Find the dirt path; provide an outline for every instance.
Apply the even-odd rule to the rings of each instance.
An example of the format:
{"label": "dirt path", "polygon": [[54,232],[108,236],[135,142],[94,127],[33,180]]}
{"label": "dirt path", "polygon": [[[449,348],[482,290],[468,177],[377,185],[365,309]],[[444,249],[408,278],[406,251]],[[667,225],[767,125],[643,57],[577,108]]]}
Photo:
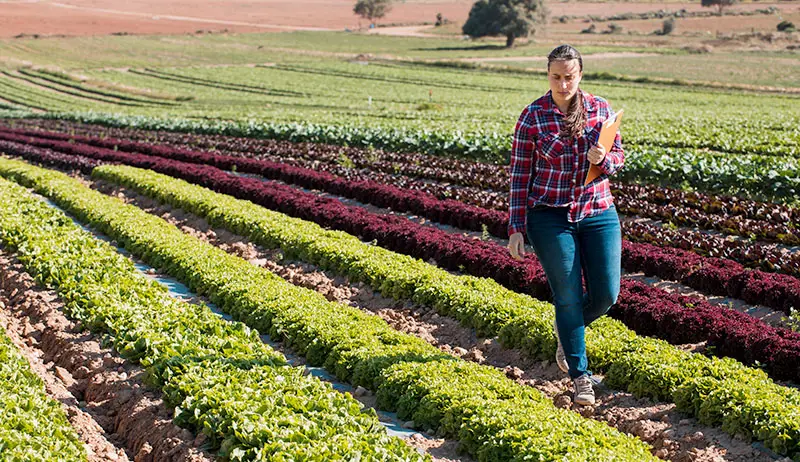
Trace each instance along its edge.
{"label": "dirt path", "polygon": [[[503,348],[496,339],[477,338],[472,329],[464,328],[454,319],[438,315],[432,308],[405,301],[390,300],[363,283],[351,283],[346,278],[332,274],[307,263],[284,260],[281,251],[255,246],[245,238],[224,230],[210,227],[206,221],[182,210],[159,204],[153,200],[122,188],[96,181],[94,187],[165,219],[187,233],[277,274],[293,284],[315,290],[330,300],[348,304],[379,316],[400,331],[416,335],[442,350],[468,360],[498,368],[520,383],[534,387],[551,397],[557,406],[571,408],[571,382],[552,362],[531,360],[517,350]],[[626,433],[637,436],[652,445],[654,455],[676,461],[770,461],[772,457],[754,448],[748,443],[732,438],[719,429],[705,426],[675,410],[674,404],[636,398],[630,394],[600,387],[597,407],[573,409],[583,415],[604,422]]]}
{"label": "dirt path", "polygon": [[408,37],[443,38],[447,38],[444,36],[426,32],[435,28],[431,25],[422,25],[420,26],[402,26],[380,27],[367,30],[369,35],[403,36]]}
{"label": "dirt path", "polygon": [[[83,410],[80,402],[67,387],[73,380],[66,370],[49,362],[45,364],[43,359],[44,353],[37,348],[38,340],[31,334],[42,329],[33,326],[25,316],[16,317],[9,311],[14,310],[15,306],[10,306],[6,310],[6,303],[2,300],[8,300],[9,294],[0,288],[0,324],[5,330],[6,334],[19,351],[27,359],[33,373],[41,379],[44,384],[45,390],[49,397],[60,402],[67,418],[84,445],[84,449],[90,462],[111,461],[126,461],[130,460],[122,447],[108,438],[105,432],[95,419],[93,415]],[[37,334],[41,340],[41,331]]]}
{"label": "dirt path", "polygon": [[23,349],[35,370],[44,379],[49,394],[65,404],[69,420],[89,446],[92,460],[121,460],[181,462],[212,462],[213,456],[198,449],[205,443],[205,437],[197,437],[172,423],[172,409],[165,406],[160,397],[160,393],[149,388],[143,382],[144,370],[123,359],[111,350],[100,346],[99,338],[65,316],[63,302],[54,291],[40,288],[20,264],[3,250],[0,254],[0,323]]}

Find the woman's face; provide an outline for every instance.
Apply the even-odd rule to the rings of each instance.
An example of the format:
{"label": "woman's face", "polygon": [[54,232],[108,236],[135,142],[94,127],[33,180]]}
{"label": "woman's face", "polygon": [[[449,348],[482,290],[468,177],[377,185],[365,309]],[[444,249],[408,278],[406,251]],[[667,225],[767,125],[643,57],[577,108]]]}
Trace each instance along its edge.
{"label": "woman's face", "polygon": [[553,98],[558,106],[562,106],[567,105],[577,92],[582,77],[582,73],[579,62],[576,58],[571,60],[557,60],[550,63],[548,74],[549,83]]}

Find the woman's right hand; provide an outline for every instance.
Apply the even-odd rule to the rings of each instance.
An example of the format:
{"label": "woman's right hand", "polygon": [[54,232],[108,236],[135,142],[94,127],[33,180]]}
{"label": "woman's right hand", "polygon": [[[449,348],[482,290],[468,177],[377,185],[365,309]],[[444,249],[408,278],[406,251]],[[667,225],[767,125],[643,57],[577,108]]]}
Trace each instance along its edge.
{"label": "woman's right hand", "polygon": [[510,236],[508,248],[509,248],[511,256],[516,260],[522,261],[525,255],[524,242],[524,238],[522,232],[516,232]]}

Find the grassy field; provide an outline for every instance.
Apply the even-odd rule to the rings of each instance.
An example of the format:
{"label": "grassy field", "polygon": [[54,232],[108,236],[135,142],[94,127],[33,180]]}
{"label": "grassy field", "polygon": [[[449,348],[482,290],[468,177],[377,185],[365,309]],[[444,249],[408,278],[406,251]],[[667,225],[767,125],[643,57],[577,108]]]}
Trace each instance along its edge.
{"label": "grassy field", "polygon": [[[451,37],[437,39],[414,37],[397,37],[340,32],[288,32],[257,34],[190,34],[170,36],[120,36],[32,39],[12,39],[0,41],[0,66],[15,67],[28,63],[36,65],[51,65],[70,70],[113,67],[160,66],[178,66],[258,63],[299,59],[303,56],[320,56],[346,58],[360,54],[367,54],[398,59],[421,59],[434,60],[479,57],[528,56],[545,56],[555,45],[550,42],[524,44],[507,50],[501,41],[493,40],[468,41]],[[641,51],[645,49],[618,45],[585,46],[581,49],[586,54],[611,51]],[[661,53],[678,52],[667,48],[657,51]]]}

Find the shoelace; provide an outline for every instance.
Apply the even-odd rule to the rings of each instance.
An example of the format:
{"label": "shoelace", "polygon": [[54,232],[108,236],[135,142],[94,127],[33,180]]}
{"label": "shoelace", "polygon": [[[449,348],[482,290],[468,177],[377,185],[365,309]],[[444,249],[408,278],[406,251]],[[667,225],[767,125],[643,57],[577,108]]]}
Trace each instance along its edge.
{"label": "shoelace", "polygon": [[582,376],[575,380],[576,393],[580,394],[587,393],[592,393],[592,385],[591,381],[588,376]]}

